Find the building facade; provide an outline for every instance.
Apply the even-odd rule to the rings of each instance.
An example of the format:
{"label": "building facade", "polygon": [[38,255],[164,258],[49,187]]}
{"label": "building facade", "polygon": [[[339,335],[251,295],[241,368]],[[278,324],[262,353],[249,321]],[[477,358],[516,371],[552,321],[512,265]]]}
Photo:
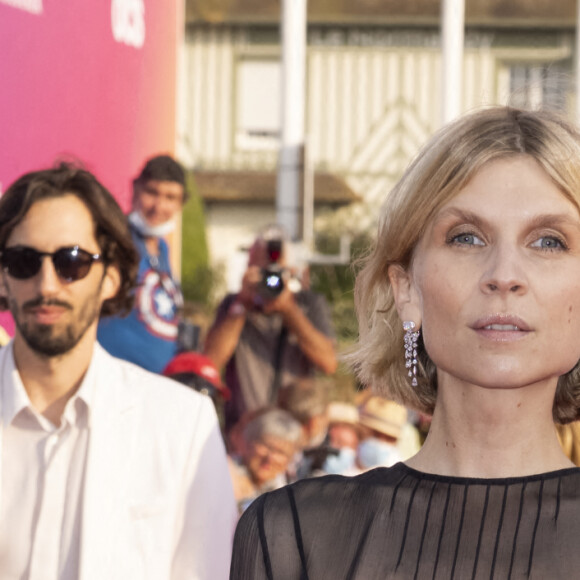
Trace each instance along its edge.
{"label": "building facade", "polygon": [[[333,175],[363,201],[351,205],[345,195],[343,209],[317,204],[315,227],[355,232],[372,226],[385,195],[421,146],[440,124],[441,100],[441,39],[439,25],[439,2],[346,1],[336,3],[311,0],[307,40],[306,141],[307,168]],[[276,172],[278,149],[280,98],[280,70],[279,3],[255,0],[201,1],[188,3],[186,38],[182,61],[178,135],[178,155],[199,174],[218,171],[231,175],[231,183],[235,185],[237,172]],[[514,1],[508,14],[501,2],[467,0],[463,85],[455,89],[461,92],[463,111],[497,103],[528,107],[551,106],[571,113],[575,106],[574,65],[575,37],[575,2],[564,0],[551,7],[546,1]],[[275,218],[274,191],[271,204],[258,210],[246,202],[238,204],[208,200],[208,233],[214,261],[228,260],[225,254],[260,225]]]}

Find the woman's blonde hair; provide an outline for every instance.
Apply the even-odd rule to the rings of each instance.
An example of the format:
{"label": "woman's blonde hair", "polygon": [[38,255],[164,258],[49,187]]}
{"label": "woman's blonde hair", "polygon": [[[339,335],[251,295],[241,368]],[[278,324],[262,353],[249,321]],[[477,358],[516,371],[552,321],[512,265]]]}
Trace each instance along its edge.
{"label": "woman's blonde hair", "polygon": [[[524,154],[536,160],[568,199],[580,209],[580,132],[569,122],[553,112],[543,111],[527,111],[506,107],[492,107],[469,114],[447,125],[437,132],[423,148],[387,197],[383,207],[376,242],[363,262],[364,267],[358,274],[355,287],[355,301],[359,325],[359,340],[357,346],[347,357],[362,383],[405,405],[432,414],[435,405],[437,389],[436,369],[420,338],[418,353],[419,368],[418,386],[412,387],[405,367],[402,324],[398,316],[387,271],[390,265],[398,264],[406,269],[410,267],[415,249],[427,225],[439,209],[462,190],[480,169],[490,161]],[[552,414],[557,422],[566,423],[580,418],[580,364],[559,379]]]}

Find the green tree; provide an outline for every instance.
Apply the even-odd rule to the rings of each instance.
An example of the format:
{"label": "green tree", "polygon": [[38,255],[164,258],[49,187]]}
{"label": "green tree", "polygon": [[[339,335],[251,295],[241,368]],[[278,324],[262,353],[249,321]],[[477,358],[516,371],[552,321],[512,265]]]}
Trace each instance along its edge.
{"label": "green tree", "polygon": [[[337,339],[338,351],[342,352],[354,344],[358,335],[358,325],[354,308],[354,285],[356,274],[356,260],[367,252],[372,239],[369,233],[359,233],[354,235],[351,244],[351,261],[346,264],[310,264],[310,277],[312,289],[324,295],[331,307],[332,317]],[[332,397],[336,399],[354,402],[361,387],[346,364],[340,364],[338,370],[332,378]],[[337,254],[340,246],[340,236],[333,230],[317,234],[316,241],[317,251],[324,254]]]}
{"label": "green tree", "polygon": [[212,307],[213,293],[212,291],[218,276],[210,264],[207,239],[203,201],[196,188],[193,178],[189,174],[188,179],[188,189],[191,194],[183,209],[182,224],[182,258],[181,283],[185,301],[194,304],[196,308],[206,310]]}
{"label": "green tree", "polygon": [[[310,269],[311,289],[324,295],[331,306],[333,321],[338,342],[342,346],[348,346],[354,342],[358,334],[358,329],[354,306],[354,282],[356,273],[354,264],[359,256],[366,253],[371,241],[370,235],[362,232],[354,237],[351,244],[351,261],[347,264],[311,264]],[[317,236],[316,244],[318,251],[324,254],[336,254],[339,250],[340,238],[338,234],[332,233],[324,233]]]}

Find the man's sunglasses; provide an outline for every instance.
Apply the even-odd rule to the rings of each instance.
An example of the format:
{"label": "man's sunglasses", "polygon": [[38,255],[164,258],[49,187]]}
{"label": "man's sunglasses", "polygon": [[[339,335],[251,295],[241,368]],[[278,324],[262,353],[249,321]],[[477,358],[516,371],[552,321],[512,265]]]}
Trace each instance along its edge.
{"label": "man's sunglasses", "polygon": [[93,263],[102,260],[102,256],[98,254],[92,254],[77,246],[62,248],[53,253],[41,252],[29,247],[21,246],[15,246],[3,249],[0,255],[0,265],[7,274],[14,278],[22,280],[28,279],[36,275],[40,271],[43,257],[51,257],[56,274],[65,282],[72,282],[82,279],[87,276]]}

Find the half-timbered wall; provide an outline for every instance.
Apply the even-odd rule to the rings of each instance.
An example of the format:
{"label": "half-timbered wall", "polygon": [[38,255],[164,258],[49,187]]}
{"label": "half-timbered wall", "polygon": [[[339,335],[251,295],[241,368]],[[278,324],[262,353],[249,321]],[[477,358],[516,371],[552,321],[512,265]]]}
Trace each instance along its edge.
{"label": "half-timbered wall", "polygon": [[[308,153],[315,166],[342,174],[372,204],[381,198],[384,181],[396,178],[420,146],[439,124],[441,59],[438,33],[433,31],[337,30],[321,28],[310,30],[308,51],[307,114]],[[184,59],[183,84],[180,96],[179,153],[191,166],[209,168],[274,168],[276,161],[276,147],[239,148],[236,141],[237,84],[241,62],[251,60],[280,62],[276,31],[245,28],[194,26],[188,30]],[[486,104],[507,103],[512,97],[510,83],[510,66],[518,65],[556,67],[563,75],[571,74],[572,38],[558,33],[515,35],[476,32],[467,34],[462,93],[464,111]]]}
{"label": "half-timbered wall", "polygon": [[[368,226],[377,215],[377,209],[386,194],[419,148],[440,124],[440,79],[441,57],[439,32],[434,29],[337,28],[320,26],[309,28],[307,59],[307,154],[315,169],[330,171],[343,176],[354,190],[366,200],[356,209],[357,219],[343,222],[354,228]],[[272,99],[279,100],[279,93],[271,88],[280,53],[277,30],[273,28],[195,25],[187,31],[184,51],[179,113],[179,156],[193,168],[216,169],[275,169],[277,157],[275,128],[270,123],[252,130],[240,126],[241,106],[263,107],[271,118]],[[508,102],[537,106],[543,103],[573,109],[572,63],[574,42],[572,34],[553,31],[538,32],[480,31],[467,30],[462,93],[463,109],[467,111],[485,105]],[[255,81],[260,62],[264,65],[264,83]],[[246,118],[255,118],[256,110],[249,110]],[[240,86],[249,79],[254,79],[252,86]]]}

